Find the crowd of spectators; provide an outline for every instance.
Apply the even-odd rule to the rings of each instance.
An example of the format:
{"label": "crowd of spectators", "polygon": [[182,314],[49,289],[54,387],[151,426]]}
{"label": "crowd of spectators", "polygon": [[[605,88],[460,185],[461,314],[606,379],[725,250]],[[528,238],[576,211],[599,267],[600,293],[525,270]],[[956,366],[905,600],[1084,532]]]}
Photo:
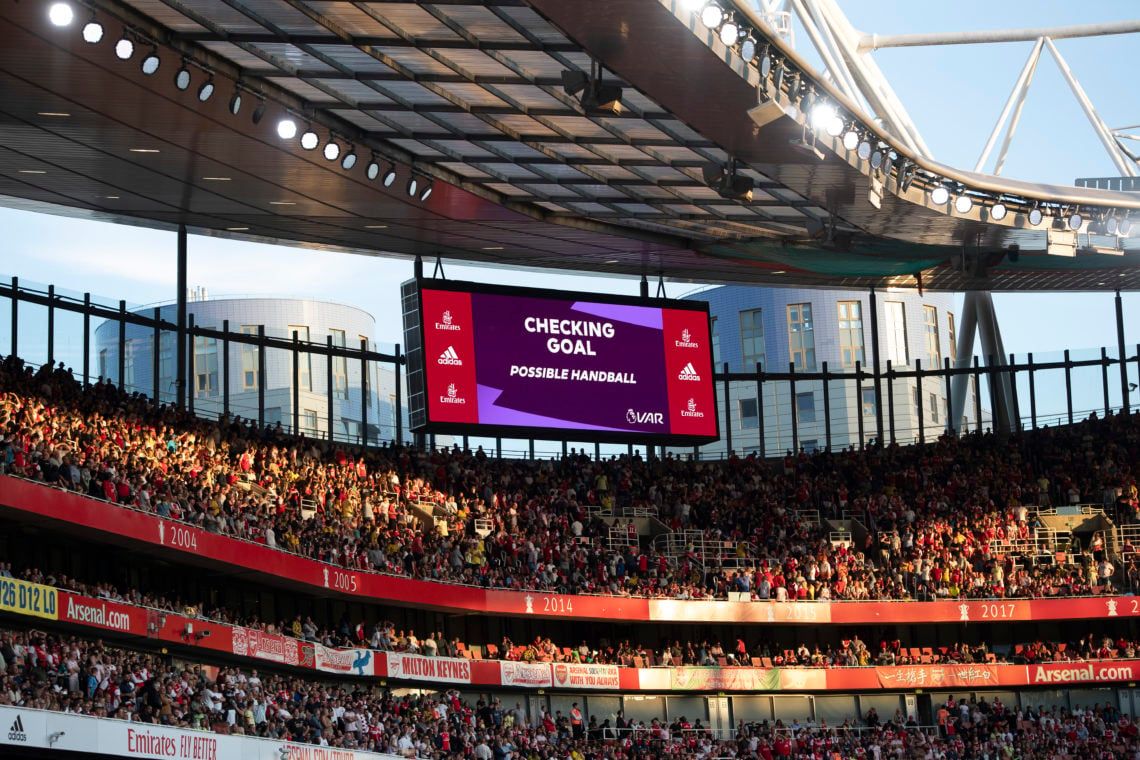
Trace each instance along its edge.
{"label": "crowd of spectators", "polygon": [[179,614],[281,634],[335,648],[368,648],[429,656],[462,657],[477,648],[483,658],[525,662],[561,662],[615,664],[627,667],[731,667],[760,665],[764,667],[861,667],[929,664],[1031,663],[1136,658],[1140,643],[1130,638],[1091,634],[1066,642],[1039,641],[990,647],[986,642],[922,648],[907,647],[899,639],[881,639],[869,645],[856,633],[840,640],[836,646],[802,643],[787,649],[775,644],[769,634],[757,629],[755,643],[750,648],[742,636],[728,647],[714,639],[676,641],[656,647],[635,644],[627,640],[613,645],[604,639],[567,646],[542,635],[519,645],[505,635],[499,643],[476,644],[433,631],[419,637],[413,629],[399,629],[390,621],[351,623],[346,616],[336,625],[319,625],[310,615],[272,623],[240,616],[227,609],[131,589],[123,591],[111,583],[84,583],[68,576],[44,573],[35,568],[14,573],[10,563],[0,562],[0,577],[15,577],[97,598],[175,612]]}
{"label": "crowd of spectators", "polygon": [[1069,709],[1028,706],[1014,711],[997,700],[949,700],[939,705],[931,726],[921,728],[913,715],[881,719],[874,710],[833,727],[810,719],[737,725],[731,732],[715,733],[698,720],[627,720],[622,713],[584,718],[576,703],[568,714],[543,709],[531,716],[518,702],[512,707],[495,700],[469,703],[456,691],[398,695],[382,687],[346,686],[228,666],[217,667],[121,649],[96,641],[39,632],[0,631],[0,703],[235,735],[249,735],[298,743],[386,752],[407,758],[498,760],[627,760],[665,757],[694,759],[739,758],[743,760],[864,758],[875,760],[889,758],[1054,760],[1076,758],[1099,760],[1140,758],[1137,726],[1110,705]]}
{"label": "crowd of spectators", "polygon": [[[1114,416],[1007,438],[987,434],[943,438],[924,446],[791,454],[777,464],[750,457],[708,462],[620,457],[597,462],[580,455],[539,462],[500,460],[476,453],[381,446],[364,453],[235,420],[207,421],[120,391],[105,381],[84,389],[63,367],[32,369],[13,357],[0,364],[0,465],[3,471],[347,567],[495,588],[713,599],[733,591],[776,600],[980,598],[1091,594],[1140,581],[1134,557],[1123,568],[1104,550],[1082,552],[1077,561],[1036,562],[993,547],[1026,536],[1035,528],[1026,506],[1095,502],[1123,523],[1136,519],[1140,415]],[[611,544],[608,515],[650,510],[674,531],[695,530],[716,544],[734,546],[733,562],[713,561],[696,549],[665,557],[634,533],[624,547]],[[832,542],[822,524],[803,517],[808,511],[827,517],[856,516],[868,529],[861,545]]]}

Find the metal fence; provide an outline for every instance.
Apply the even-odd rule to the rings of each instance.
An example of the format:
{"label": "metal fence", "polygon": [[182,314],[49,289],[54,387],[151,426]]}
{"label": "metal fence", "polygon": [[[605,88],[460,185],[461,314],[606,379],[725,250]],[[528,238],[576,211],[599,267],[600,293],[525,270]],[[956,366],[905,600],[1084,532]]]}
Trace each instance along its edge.
{"label": "metal fence", "polygon": [[[15,276],[0,285],[0,324],[9,317],[8,345],[0,333],[0,354],[16,354],[32,364],[68,362],[81,383],[95,382],[101,371],[123,389],[164,402],[179,403],[205,417],[239,417],[301,435],[365,446],[413,439],[404,422],[406,357],[397,344],[391,352],[371,350],[366,340],[356,347],[335,344],[332,335],[314,341],[263,326],[235,330],[225,321],[220,329],[195,325],[191,314],[183,325],[163,318],[160,309],[129,309],[125,300],[115,301],[21,282]],[[1033,354],[978,358],[956,367],[947,356],[939,367],[914,366],[866,366],[859,362],[835,371],[825,361],[818,372],[756,366],[752,372],[731,372],[727,363],[715,376],[722,441],[694,449],[669,449],[675,455],[704,459],[721,458],[733,452],[774,458],[790,451],[863,447],[873,442],[921,444],[943,435],[990,430],[1012,430],[1071,423],[1091,415],[1130,411],[1137,398],[1137,378],[1140,374],[1140,343],[1127,353],[1119,324],[1117,347],[1080,352],[1066,350],[1043,360]],[[634,452],[651,457],[664,453],[652,444],[617,446],[588,442],[467,437],[439,438],[428,435],[414,441],[425,448],[483,446],[489,456],[532,458],[564,455],[572,451],[595,457]],[[118,325],[112,366],[102,366],[94,354],[94,322]],[[1003,383],[1012,397],[1012,415],[990,414],[994,390]],[[267,388],[266,367],[272,362],[287,369],[288,382]],[[392,388],[385,399],[377,391],[377,370],[390,371]],[[966,387],[962,419],[951,419],[956,388]],[[358,379],[356,395],[346,393],[344,375]],[[206,360],[217,362],[205,379],[196,364]],[[175,378],[163,388],[163,378]]]}

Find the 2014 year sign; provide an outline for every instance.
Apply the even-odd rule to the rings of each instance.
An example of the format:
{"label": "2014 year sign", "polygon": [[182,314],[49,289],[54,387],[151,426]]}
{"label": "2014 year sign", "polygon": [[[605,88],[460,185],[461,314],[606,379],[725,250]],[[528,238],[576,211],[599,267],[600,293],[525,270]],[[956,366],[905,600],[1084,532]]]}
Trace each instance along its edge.
{"label": "2014 year sign", "polygon": [[412,393],[413,419],[418,429],[440,432],[563,437],[574,431],[591,440],[705,443],[718,437],[708,310],[706,303],[572,294],[441,281],[422,282],[419,293],[419,335],[409,334],[409,341],[422,345],[422,394]]}

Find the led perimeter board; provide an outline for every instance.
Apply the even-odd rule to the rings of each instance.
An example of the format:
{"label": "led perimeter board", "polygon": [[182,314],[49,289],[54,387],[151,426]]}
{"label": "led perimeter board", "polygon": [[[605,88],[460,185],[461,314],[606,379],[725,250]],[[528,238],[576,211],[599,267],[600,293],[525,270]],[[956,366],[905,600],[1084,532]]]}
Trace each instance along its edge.
{"label": "led perimeter board", "polygon": [[470,435],[689,445],[713,442],[719,435],[711,352],[710,324],[707,303],[561,292],[428,279],[403,283],[402,294],[406,345],[408,349],[409,415],[412,431]]}

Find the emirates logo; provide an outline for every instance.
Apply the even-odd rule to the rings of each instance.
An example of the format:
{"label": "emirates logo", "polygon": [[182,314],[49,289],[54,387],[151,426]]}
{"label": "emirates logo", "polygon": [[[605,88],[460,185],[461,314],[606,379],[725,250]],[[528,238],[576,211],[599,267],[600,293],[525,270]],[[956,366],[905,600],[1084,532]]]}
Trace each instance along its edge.
{"label": "emirates logo", "polygon": [[442,323],[446,325],[451,325],[453,320],[452,314],[449,310],[445,310],[441,316]]}
{"label": "emirates logo", "polygon": [[690,398],[687,403],[686,408],[681,411],[681,417],[696,418],[700,419],[705,417],[703,412],[698,410],[698,406],[694,398]]}
{"label": "emirates logo", "polygon": [[455,383],[453,382],[447,386],[446,395],[439,396],[439,402],[443,404],[466,405],[466,398],[459,395],[459,391]]}
{"label": "emirates logo", "polygon": [[[455,384],[451,382],[447,389],[447,394],[449,398],[455,398],[457,394],[457,390]],[[445,313],[445,317],[447,316]]]}

